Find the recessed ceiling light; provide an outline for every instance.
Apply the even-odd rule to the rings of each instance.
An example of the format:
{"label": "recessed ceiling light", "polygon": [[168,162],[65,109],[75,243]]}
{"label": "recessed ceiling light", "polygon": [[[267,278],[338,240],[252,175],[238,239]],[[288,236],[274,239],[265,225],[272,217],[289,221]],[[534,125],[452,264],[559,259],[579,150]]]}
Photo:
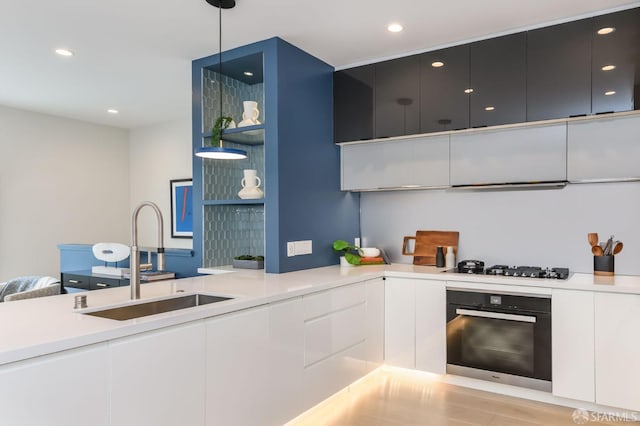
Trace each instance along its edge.
{"label": "recessed ceiling light", "polygon": [[432,62],[431,66],[435,68],[443,67],[444,65],[444,63],[440,61],[436,61]]}
{"label": "recessed ceiling light", "polygon": [[597,34],[602,35],[606,35],[611,33],[615,31],[615,28],[613,27],[606,27],[599,29],[597,32]]}
{"label": "recessed ceiling light", "polygon": [[491,111],[495,110],[495,107],[491,106],[488,106],[486,107],[485,108],[486,111]]}
{"label": "recessed ceiling light", "polygon": [[387,30],[394,33],[400,32],[403,30],[403,26],[398,23],[393,23],[388,25]]}
{"label": "recessed ceiling light", "polygon": [[253,72],[247,71],[246,70],[243,74],[246,76],[251,77],[254,75]]}
{"label": "recessed ceiling light", "polygon": [[611,91],[607,91],[604,93],[606,96],[610,96],[615,94],[616,92],[612,90]]}
{"label": "recessed ceiling light", "polygon": [[464,93],[469,94],[474,92],[474,89],[472,88],[468,88],[464,90]]}
{"label": "recessed ceiling light", "polygon": [[114,114],[114,115],[119,113],[119,111],[115,109],[109,109],[106,111],[110,114]]}
{"label": "recessed ceiling light", "polygon": [[59,48],[55,50],[55,53],[61,56],[68,57],[69,57],[73,56],[73,52],[71,50],[63,48]]}
{"label": "recessed ceiling light", "polygon": [[600,68],[604,71],[610,71],[615,69],[617,67],[614,65],[607,65]]}

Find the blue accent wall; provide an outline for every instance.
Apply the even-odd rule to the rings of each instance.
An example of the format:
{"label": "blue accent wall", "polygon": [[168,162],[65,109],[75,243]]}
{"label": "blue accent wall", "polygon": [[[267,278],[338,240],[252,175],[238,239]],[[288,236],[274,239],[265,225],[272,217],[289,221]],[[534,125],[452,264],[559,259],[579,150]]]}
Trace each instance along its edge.
{"label": "blue accent wall", "polygon": [[[332,242],[337,239],[353,240],[359,233],[359,195],[340,192],[340,150],[333,142],[333,67],[282,40],[278,40],[278,160],[280,240],[278,251],[280,258],[278,271],[283,272],[329,265],[338,263],[338,256],[332,251]],[[313,240],[313,254],[290,257],[286,255],[286,241]]]}

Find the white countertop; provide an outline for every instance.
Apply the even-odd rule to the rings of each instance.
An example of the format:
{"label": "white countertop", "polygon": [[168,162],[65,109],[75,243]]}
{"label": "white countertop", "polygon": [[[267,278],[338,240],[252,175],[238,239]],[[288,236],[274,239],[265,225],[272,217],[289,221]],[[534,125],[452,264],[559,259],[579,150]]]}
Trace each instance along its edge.
{"label": "white countertop", "polygon": [[478,275],[442,273],[443,268],[395,264],[391,265],[348,267],[333,266],[281,274],[266,274],[261,270],[236,270],[230,273],[148,283],[141,286],[141,300],[145,301],[196,292],[235,298],[231,300],[131,320],[119,321],[86,315],[79,313],[101,307],[125,305],[129,303],[129,287],[120,287],[81,293],[87,296],[88,308],[78,311],[73,309],[75,293],[55,296],[0,303],[0,365],[42,355],[101,342],[143,332],[223,314],[382,276],[431,279],[449,282],[448,286],[473,288],[490,285],[488,289],[503,284],[517,291],[548,293],[554,288],[636,294],[640,294],[640,276],[595,277],[590,274],[574,274],[567,280],[512,278]]}

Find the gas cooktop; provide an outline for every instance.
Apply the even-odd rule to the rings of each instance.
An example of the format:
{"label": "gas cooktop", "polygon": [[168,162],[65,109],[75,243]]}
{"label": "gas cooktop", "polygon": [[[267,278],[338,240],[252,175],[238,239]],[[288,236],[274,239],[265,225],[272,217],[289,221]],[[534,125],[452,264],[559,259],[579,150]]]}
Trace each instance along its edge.
{"label": "gas cooktop", "polygon": [[566,279],[569,277],[569,269],[560,267],[550,268],[544,268],[533,266],[517,266],[510,267],[506,265],[495,265],[485,270],[485,274],[489,275],[510,276],[516,277],[537,278]]}
{"label": "gas cooktop", "polygon": [[514,277],[553,279],[568,279],[570,274],[569,268],[559,267],[549,268],[545,268],[534,266],[520,266],[494,265],[485,269],[484,262],[476,260],[465,260],[458,263],[457,268],[444,271],[446,272],[479,274]]}

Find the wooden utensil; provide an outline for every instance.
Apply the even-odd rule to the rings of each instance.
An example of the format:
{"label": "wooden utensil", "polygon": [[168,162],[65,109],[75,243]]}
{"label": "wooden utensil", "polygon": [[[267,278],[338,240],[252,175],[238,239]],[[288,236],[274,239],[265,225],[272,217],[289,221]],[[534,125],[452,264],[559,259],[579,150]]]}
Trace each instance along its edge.
{"label": "wooden utensil", "polygon": [[613,254],[616,255],[622,251],[623,247],[623,243],[619,241],[618,242],[617,241],[613,250]]}
{"label": "wooden utensil", "polygon": [[591,247],[598,245],[599,238],[597,233],[588,233],[588,241]]}
{"label": "wooden utensil", "polygon": [[598,245],[596,245],[592,247],[592,254],[596,256],[602,256],[604,252],[603,248]]}

